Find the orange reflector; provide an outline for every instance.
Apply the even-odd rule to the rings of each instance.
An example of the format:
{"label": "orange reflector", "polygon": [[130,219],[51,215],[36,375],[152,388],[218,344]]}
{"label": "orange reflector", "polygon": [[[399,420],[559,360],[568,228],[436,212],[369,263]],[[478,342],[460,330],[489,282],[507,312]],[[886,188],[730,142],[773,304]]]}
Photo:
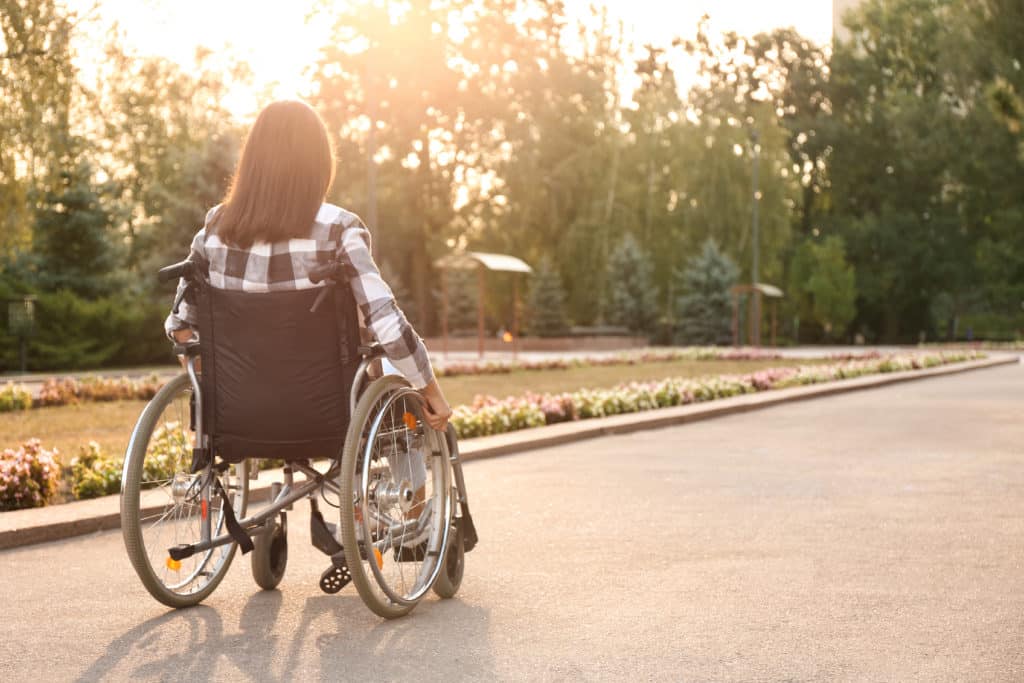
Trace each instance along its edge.
{"label": "orange reflector", "polygon": [[409,430],[415,430],[417,423],[416,417],[410,412],[404,412],[403,419],[406,425]]}
{"label": "orange reflector", "polygon": [[383,565],[383,558],[382,554],[378,548],[374,547],[373,550],[377,565],[380,570]]}
{"label": "orange reflector", "polygon": [[208,502],[205,500],[201,500],[201,515],[203,519],[206,519],[208,515]]}
{"label": "orange reflector", "polygon": [[181,562],[170,557],[166,558],[166,564],[167,568],[173,571],[179,571],[181,567]]}

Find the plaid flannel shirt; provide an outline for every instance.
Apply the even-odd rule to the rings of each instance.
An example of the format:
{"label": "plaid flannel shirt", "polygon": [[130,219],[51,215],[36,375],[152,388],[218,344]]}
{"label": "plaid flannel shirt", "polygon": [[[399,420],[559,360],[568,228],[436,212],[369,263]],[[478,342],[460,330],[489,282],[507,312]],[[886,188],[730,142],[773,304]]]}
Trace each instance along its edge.
{"label": "plaid flannel shirt", "polygon": [[[204,227],[195,235],[191,246],[192,258],[199,256],[209,262],[209,278],[211,286],[222,289],[256,292],[285,291],[317,287],[308,278],[309,269],[336,258],[342,263],[352,292],[366,326],[381,345],[392,364],[419,390],[435,379],[426,348],[397,305],[392,291],[383,279],[371,255],[370,234],[358,216],[335,205],[324,203],[319,210],[309,238],[275,243],[255,243],[248,250],[227,245],[207,229],[218,207],[214,207],[207,214]],[[183,300],[177,314],[171,313],[165,321],[165,330],[170,338],[173,331],[194,328],[197,323],[196,310]],[[178,284],[179,293],[186,285],[182,279]]]}

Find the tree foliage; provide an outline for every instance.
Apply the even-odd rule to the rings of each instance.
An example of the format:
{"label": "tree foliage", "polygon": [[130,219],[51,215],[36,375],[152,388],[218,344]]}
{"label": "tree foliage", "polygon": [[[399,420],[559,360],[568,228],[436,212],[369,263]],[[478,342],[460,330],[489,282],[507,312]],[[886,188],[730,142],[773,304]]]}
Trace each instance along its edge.
{"label": "tree foliage", "polygon": [[676,342],[686,344],[710,345],[731,343],[732,299],[730,291],[737,281],[739,270],[735,263],[722,252],[714,240],[708,239],[702,247],[701,251],[690,259],[684,268],[677,271],[676,277],[678,296],[675,304]]}
{"label": "tree foliage", "polygon": [[642,249],[634,236],[628,232],[621,240],[609,258],[607,281],[607,318],[610,323],[622,326],[635,333],[651,332],[658,316],[658,294],[652,275],[651,259]]}
{"label": "tree foliage", "polygon": [[531,279],[528,301],[528,328],[531,334],[544,337],[562,336],[568,329],[565,311],[565,294],[559,274],[554,268],[549,257],[543,257],[540,262],[534,269]]}
{"label": "tree foliage", "polygon": [[[564,318],[580,325],[619,323],[641,332],[683,314],[694,331],[711,296],[680,305],[700,289],[679,266],[714,240],[720,272],[731,259],[740,282],[749,282],[756,248],[761,281],[788,284],[783,309],[819,338],[856,332],[881,343],[978,332],[1017,335],[1024,289],[1024,186],[1015,181],[1024,169],[1024,10],[1018,0],[866,0],[848,15],[848,39],[823,47],[786,28],[751,36],[715,33],[703,19],[692,37],[637,47],[600,6],[581,18],[559,2],[536,0],[365,0],[321,5],[316,20],[333,27],[311,72],[309,100],[321,111],[337,143],[338,167],[331,199],[361,214],[373,230],[378,259],[422,334],[437,332],[439,319],[437,258],[460,248],[509,253],[539,267],[534,296],[556,302],[556,279],[564,289]],[[96,62],[94,83],[77,70],[80,16],[58,0],[4,0],[0,13],[0,293],[74,297],[62,311],[100,311],[119,291],[167,303],[150,275],[156,266],[182,256],[205,211],[222,197],[244,127],[223,105],[231,86],[250,79],[245,67],[200,49],[190,65],[127,52],[116,30]],[[488,278],[485,323],[492,329],[510,322],[511,278]],[[475,281],[457,298],[466,327],[476,327]],[[695,65],[694,85],[683,91],[675,70],[682,64]],[[83,363],[117,361],[88,349],[71,355]],[[82,334],[108,334],[110,329],[89,323]],[[751,227],[754,206],[760,219],[757,243]],[[131,326],[150,316],[142,313],[123,319]],[[1,338],[0,358],[12,348]]]}
{"label": "tree foliage", "polygon": [[820,326],[827,339],[843,339],[845,330],[856,314],[855,302],[857,294],[854,268],[846,261],[845,248],[842,238],[834,235],[820,241],[807,240],[798,247],[791,264],[789,295],[797,300],[802,319],[812,320]]}

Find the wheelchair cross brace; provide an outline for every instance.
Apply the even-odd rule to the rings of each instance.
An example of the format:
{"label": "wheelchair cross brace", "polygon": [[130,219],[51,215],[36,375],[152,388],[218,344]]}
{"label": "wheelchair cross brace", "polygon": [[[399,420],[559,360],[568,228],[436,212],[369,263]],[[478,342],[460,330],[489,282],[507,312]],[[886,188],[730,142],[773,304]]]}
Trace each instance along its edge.
{"label": "wheelchair cross brace", "polygon": [[[304,462],[291,462],[285,469],[285,485],[277,496],[267,508],[256,514],[238,521],[239,528],[248,535],[263,533],[268,529],[267,522],[299,500],[314,493],[321,487],[325,487],[336,493],[340,493],[336,480],[340,471],[340,464],[335,461],[326,473],[321,473]],[[193,544],[184,544],[172,547],[168,552],[172,559],[180,560],[238,540],[229,532],[208,540]],[[292,469],[301,471],[307,476],[307,480],[295,485],[292,480]]]}

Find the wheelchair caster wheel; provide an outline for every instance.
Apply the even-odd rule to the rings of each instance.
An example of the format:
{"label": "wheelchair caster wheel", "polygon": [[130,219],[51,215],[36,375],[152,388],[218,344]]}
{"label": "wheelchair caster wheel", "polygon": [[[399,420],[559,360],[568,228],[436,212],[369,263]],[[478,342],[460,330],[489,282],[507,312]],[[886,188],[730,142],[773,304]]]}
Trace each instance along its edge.
{"label": "wheelchair caster wheel", "polygon": [[284,575],[288,560],[287,527],[283,513],[281,523],[275,521],[271,531],[254,536],[254,549],[252,553],[252,573],[257,584],[264,590],[272,590],[278,586]]}
{"label": "wheelchair caster wheel", "polygon": [[464,572],[465,553],[463,524],[459,524],[457,519],[457,522],[450,531],[448,546],[444,563],[433,586],[433,592],[443,599],[448,599],[454,597],[460,587]]}
{"label": "wheelchair caster wheel", "polygon": [[322,573],[319,583],[321,590],[328,594],[335,594],[342,590],[351,580],[351,575],[347,566],[343,564],[334,564]]}

